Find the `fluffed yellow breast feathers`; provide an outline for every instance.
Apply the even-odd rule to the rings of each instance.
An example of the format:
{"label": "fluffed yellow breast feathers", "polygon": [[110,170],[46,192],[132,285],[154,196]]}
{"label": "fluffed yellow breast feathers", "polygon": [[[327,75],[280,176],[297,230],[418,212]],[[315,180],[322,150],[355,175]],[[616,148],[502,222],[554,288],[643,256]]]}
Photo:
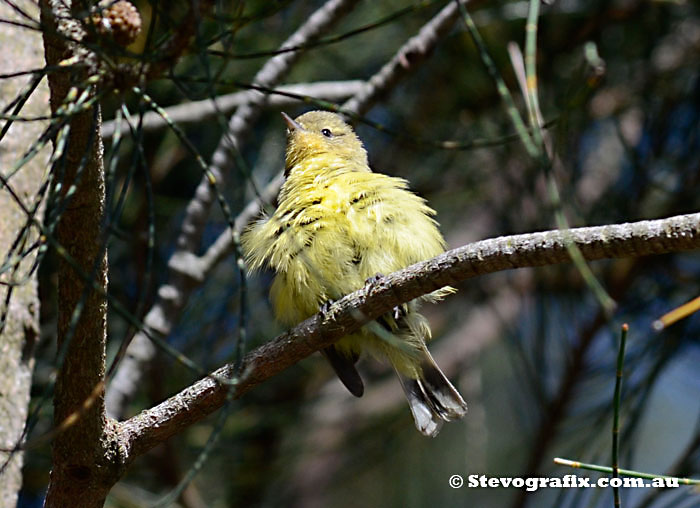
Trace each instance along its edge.
{"label": "fluffed yellow breast feathers", "polygon": [[330,299],[337,299],[363,286],[366,279],[378,273],[387,274],[419,261],[435,256],[444,250],[444,242],[432,217],[434,211],[426,205],[424,200],[406,189],[406,180],[375,173],[334,170],[317,174],[299,173],[290,175],[282,189],[277,210],[271,218],[259,221],[244,233],[242,240],[249,268],[256,269],[268,265],[278,273],[272,292],[278,318],[290,325],[317,312],[320,305]]}

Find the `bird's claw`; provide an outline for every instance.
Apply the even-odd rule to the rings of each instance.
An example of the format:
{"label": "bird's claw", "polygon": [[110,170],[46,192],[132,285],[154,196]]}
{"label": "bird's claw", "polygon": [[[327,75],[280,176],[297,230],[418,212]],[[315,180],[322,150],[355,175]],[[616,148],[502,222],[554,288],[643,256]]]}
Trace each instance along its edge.
{"label": "bird's claw", "polygon": [[366,279],[365,284],[370,286],[378,284],[385,276],[384,275],[380,273],[376,273],[376,274]]}
{"label": "bird's claw", "polygon": [[325,319],[330,313],[331,308],[335,301],[331,299],[330,299],[328,300],[327,300],[320,306],[319,311]]}
{"label": "bird's claw", "polygon": [[401,318],[406,316],[407,314],[407,309],[405,305],[398,305],[393,308],[393,316],[396,321],[397,321]]}
{"label": "bird's claw", "polygon": [[[401,304],[393,308],[392,315],[395,321],[397,321],[401,318],[405,317],[408,313],[408,308],[406,304]],[[379,284],[385,276],[380,273],[376,273],[376,274],[366,279],[365,284],[371,286]]]}

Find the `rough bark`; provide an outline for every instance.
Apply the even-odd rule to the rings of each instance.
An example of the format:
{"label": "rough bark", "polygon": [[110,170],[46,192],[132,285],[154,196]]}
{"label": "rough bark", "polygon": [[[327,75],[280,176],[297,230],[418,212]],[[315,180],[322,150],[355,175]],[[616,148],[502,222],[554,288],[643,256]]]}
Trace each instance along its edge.
{"label": "rough bark", "polygon": [[[102,234],[105,192],[99,110],[88,109],[71,117],[69,138],[64,164],[61,169],[54,168],[57,181],[61,181],[61,193],[64,200],[71,185],[76,187],[58,223],[55,239],[63,249],[58,270],[58,331],[59,366],[54,395],[54,423],[58,431],[54,439],[52,451],[52,468],[45,506],[53,507],[73,507],[78,503],[83,507],[101,507],[109,489],[120,475],[118,470],[118,446],[104,411],[104,382],[107,304],[105,298],[84,281],[83,276],[69,263],[70,258],[105,291],[107,287],[107,261]],[[93,56],[66,39],[80,40],[83,34],[80,25],[71,17],[70,3],[63,0],[42,1],[42,22],[47,64],[54,65],[77,54],[86,62]],[[86,71],[50,73],[51,108],[54,112],[63,104],[72,83],[85,82]],[[61,352],[66,353],[60,365]]]}
{"label": "rough bark", "polygon": [[[37,293],[36,272],[25,278],[36,259],[37,251],[35,250],[22,258],[21,262],[0,275],[0,315],[6,315],[4,326],[0,323],[0,445],[3,450],[13,450],[21,441],[29,405],[34,345],[38,337],[39,303]],[[8,189],[0,183],[0,259],[6,264],[14,242],[25,230],[27,217],[9,189],[29,208],[39,187],[48,156],[48,150],[43,150],[10,179]],[[0,32],[0,74],[41,67],[43,62],[40,34],[31,30],[5,24]],[[10,167],[23,156],[31,145],[40,135],[45,125],[38,122],[17,122],[12,125],[2,141],[0,152],[0,171],[5,176]],[[4,452],[0,454],[0,465],[4,465],[0,478],[0,506],[8,507],[15,506],[22,479],[22,451]],[[32,80],[31,76],[23,76],[12,79],[0,80],[0,108],[4,109],[11,100],[24,90]],[[21,111],[24,115],[39,116],[48,114],[48,91],[45,85],[37,88]],[[17,13],[6,3],[0,1],[0,19],[22,21]],[[36,14],[36,7],[28,0],[17,0],[16,5],[27,12]],[[38,238],[38,230],[34,227],[24,239],[25,249]],[[13,281],[22,283],[17,286],[4,285]],[[2,120],[0,128],[7,124]]]}

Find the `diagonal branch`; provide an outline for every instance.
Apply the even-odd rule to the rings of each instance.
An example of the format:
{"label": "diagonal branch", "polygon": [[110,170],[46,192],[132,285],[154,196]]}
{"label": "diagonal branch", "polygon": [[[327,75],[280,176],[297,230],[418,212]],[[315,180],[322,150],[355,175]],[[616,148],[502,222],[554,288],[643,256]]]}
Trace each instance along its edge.
{"label": "diagonal branch", "polygon": [[[177,242],[176,250],[168,264],[168,281],[158,289],[156,301],[144,318],[145,327],[164,336],[169,334],[193,289],[202,282],[181,270],[181,260],[195,258],[210,208],[216,198],[216,192],[208,176],[204,176],[195,190],[195,194],[188,205]],[[140,382],[150,360],[155,354],[155,347],[144,333],[136,333],[108,391],[106,401],[108,414],[118,418],[124,415],[127,406]],[[227,131],[221,139],[213,155],[210,173],[220,187],[224,185],[235,154],[242,144],[246,134],[252,127],[267,99],[268,95],[252,90],[247,92],[244,103],[230,119]],[[358,0],[329,0],[311,16],[303,25],[283,43],[281,47],[302,46],[322,34],[354,7]],[[255,85],[273,89],[289,71],[299,57],[300,52],[290,52],[277,55],[266,62],[253,81]]]}
{"label": "diagonal branch", "polygon": [[367,83],[363,90],[345,103],[342,109],[359,115],[367,111],[371,105],[375,103],[397,84],[399,80],[412,71],[429,56],[439,41],[443,39],[452,28],[459,15],[459,4],[467,4],[469,0],[461,0],[450,2],[442,9],[412,37],[403,45],[390,61],[385,64]]}
{"label": "diagonal branch", "polygon": [[[409,266],[355,292],[336,302],[326,315],[316,314],[294,328],[252,351],[245,357],[243,373],[232,388],[234,397],[238,398],[257,385],[399,305],[448,285],[455,284],[476,276],[517,268],[542,266],[570,262],[566,244],[573,242],[587,260],[635,257],[700,249],[700,213],[657,220],[623,224],[552,231],[503,237],[477,242],[448,251],[432,259]],[[157,406],[147,410],[119,425],[123,449],[129,462],[174,434],[218,409],[226,401],[228,386],[218,383],[215,378],[233,379],[234,367],[226,364],[208,377],[204,378]]]}
{"label": "diagonal branch", "polygon": [[[178,249],[170,259],[168,282],[160,287],[156,301],[144,319],[146,328],[154,330],[163,335],[169,334],[194,288],[200,285],[217,264],[230,255],[233,249],[232,235],[230,231],[223,232],[202,257],[194,255],[196,248],[192,246],[193,236],[187,241],[185,232],[196,229],[200,231],[208,209],[214,198],[214,192],[206,179],[200,183],[195,195],[188,208],[188,217],[199,217],[199,219],[186,219],[183,225],[183,234],[178,240]],[[455,3],[449,3],[423,26],[417,35],[409,39],[382,68],[363,85],[356,95],[343,105],[343,110],[360,114],[366,111],[382,97],[389,93],[401,79],[417,68],[434,49],[442,38],[447,34],[458,18],[458,10]],[[134,338],[107,393],[107,409],[109,414],[118,417],[123,415],[151,358],[155,355],[155,347],[144,333],[137,333]],[[260,213],[260,202],[250,202],[236,220],[236,231],[240,232],[251,219]],[[263,193],[263,202],[275,196],[283,181],[281,172],[267,187]],[[230,122],[234,140],[241,138],[236,133],[241,120],[237,118],[239,114],[248,116],[247,107],[260,107],[257,101],[251,106],[242,106]],[[275,83],[262,82],[272,71],[266,71],[267,64],[255,79],[254,83],[272,87]],[[206,193],[207,208],[199,215],[198,197],[199,193]],[[266,96],[256,91],[250,91],[250,100],[263,100]],[[293,35],[282,47],[290,45],[295,41]],[[288,57],[288,52],[274,58]],[[219,177],[215,166],[211,170]],[[214,161],[219,160],[215,154]]]}
{"label": "diagonal branch", "polygon": [[[255,90],[247,92],[248,98],[230,119],[227,130],[222,137],[212,157],[211,171],[219,185],[225,185],[226,176],[235,159],[236,154],[268,99],[268,95]],[[193,252],[197,250],[209,209],[217,197],[209,178],[206,174],[200,182],[191,201],[188,205],[177,245],[179,249]],[[315,39],[356,6],[359,0],[328,0],[324,5],[311,15],[309,19],[291,36],[282,44],[282,48],[302,46]],[[300,56],[302,52],[289,52],[276,55],[267,61],[253,79],[253,85],[270,88],[275,87],[291,69]]]}

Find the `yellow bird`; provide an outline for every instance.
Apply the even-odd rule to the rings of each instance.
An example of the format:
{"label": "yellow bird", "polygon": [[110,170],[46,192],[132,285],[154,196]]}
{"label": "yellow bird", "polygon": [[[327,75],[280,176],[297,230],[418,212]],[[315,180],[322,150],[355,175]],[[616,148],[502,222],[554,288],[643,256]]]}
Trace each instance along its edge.
{"label": "yellow bird", "polygon": [[[293,120],[283,113],[288,129],[284,183],[278,197],[278,206],[272,217],[256,221],[242,235],[242,247],[249,267],[253,271],[269,265],[276,273],[271,291],[276,317],[287,326],[292,326],[326,308],[334,301],[360,288],[373,278],[435,256],[444,251],[445,243],[432,216],[436,213],[419,197],[408,190],[406,180],[372,172],[362,143],[348,124],[337,114],[321,111],[310,111]],[[362,396],[365,387],[354,365],[362,351],[388,360],[398,375],[418,430],[428,436],[436,436],[444,422],[464,417],[467,410],[466,403],[438,367],[424,344],[432,336],[427,320],[417,312],[418,303],[414,301],[397,308],[354,333],[344,337],[323,352],[343,384],[356,396]],[[455,290],[447,287],[420,298],[426,301],[435,301]]]}

